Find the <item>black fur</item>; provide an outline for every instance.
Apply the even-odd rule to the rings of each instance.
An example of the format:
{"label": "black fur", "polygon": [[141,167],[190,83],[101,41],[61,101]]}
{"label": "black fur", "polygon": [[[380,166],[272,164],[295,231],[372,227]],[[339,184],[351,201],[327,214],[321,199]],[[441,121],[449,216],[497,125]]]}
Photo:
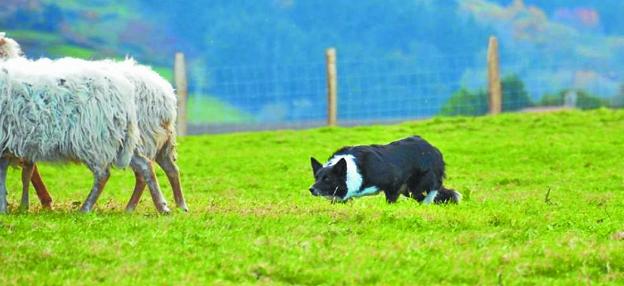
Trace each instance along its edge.
{"label": "black fur", "polygon": [[343,159],[339,160],[334,166],[328,167],[323,167],[315,158],[311,158],[313,173],[316,183],[309,189],[313,195],[320,195],[332,199],[343,198],[347,192],[347,188],[345,179],[346,173],[346,161]]}
{"label": "black fur", "polygon": [[[437,190],[438,194],[435,199],[435,203],[455,202],[459,201],[459,193],[443,187],[442,183],[445,176],[445,164],[441,152],[436,148],[423,139],[417,136],[413,136],[385,145],[374,145],[347,147],[342,148],[335,152],[330,158],[339,155],[351,155],[355,157],[355,161],[362,179],[362,183],[358,191],[362,192],[369,187],[375,187],[384,193],[388,202],[393,203],[402,195],[413,198],[421,202],[425,199],[427,193],[433,190]],[[346,163],[343,158],[333,166],[323,167],[316,159],[311,158],[312,169],[315,176],[315,183],[309,190],[314,194],[344,201],[347,194]]]}

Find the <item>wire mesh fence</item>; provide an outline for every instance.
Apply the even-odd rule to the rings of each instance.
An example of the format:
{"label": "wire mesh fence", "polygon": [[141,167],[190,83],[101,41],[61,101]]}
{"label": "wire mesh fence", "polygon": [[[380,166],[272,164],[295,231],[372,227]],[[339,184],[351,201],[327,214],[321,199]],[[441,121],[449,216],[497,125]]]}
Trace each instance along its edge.
{"label": "wire mesh fence", "polygon": [[221,132],[268,129],[309,127],[323,125],[326,112],[325,93],[326,95],[325,68],[323,61],[317,63],[308,63],[288,65],[277,65],[268,67],[256,66],[234,67],[222,67],[212,68],[207,71],[209,83],[200,78],[201,85],[197,86],[190,85],[189,104],[189,121],[190,133],[207,132]]}
{"label": "wire mesh fence", "polygon": [[[426,118],[438,115],[482,115],[488,112],[487,74],[486,57],[485,53],[476,55],[464,55],[408,58],[398,57],[390,59],[355,59],[338,54],[338,124],[344,126],[387,123]],[[190,75],[188,108],[189,132],[193,134],[276,129],[294,129],[325,126],[327,118],[327,80],[325,63],[321,54],[316,62],[263,66],[205,67],[200,73]],[[624,92],[621,87],[624,80],[624,69],[613,62],[588,59],[571,58],[567,61],[556,61],[543,54],[538,61],[530,61],[526,55],[502,51],[500,57],[500,70],[502,81],[502,112],[542,109],[565,106],[582,108],[617,107],[624,105]]]}

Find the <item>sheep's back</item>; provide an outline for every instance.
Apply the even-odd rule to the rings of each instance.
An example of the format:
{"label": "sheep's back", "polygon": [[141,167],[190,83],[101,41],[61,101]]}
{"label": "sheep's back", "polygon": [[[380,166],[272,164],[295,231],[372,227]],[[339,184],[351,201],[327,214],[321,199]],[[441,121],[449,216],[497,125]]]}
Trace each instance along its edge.
{"label": "sheep's back", "polygon": [[122,77],[77,64],[69,64],[68,62],[44,60],[32,61],[19,60],[19,64],[7,61],[0,64],[3,74],[0,81],[3,86],[0,101],[2,109],[0,116],[0,143],[3,150],[21,158],[35,162],[40,161],[79,161],[96,166],[107,166],[114,164],[122,167],[126,166],[139,140],[136,128],[136,111],[133,102],[132,86]]}

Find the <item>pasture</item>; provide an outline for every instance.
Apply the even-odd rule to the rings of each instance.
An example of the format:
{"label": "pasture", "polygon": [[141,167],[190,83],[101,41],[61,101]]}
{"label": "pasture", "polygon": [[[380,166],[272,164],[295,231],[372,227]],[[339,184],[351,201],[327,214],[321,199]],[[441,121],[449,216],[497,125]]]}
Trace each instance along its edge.
{"label": "pasture", "polygon": [[[126,214],[123,209],[132,191],[134,180],[131,170],[118,170],[113,173],[94,213],[85,215],[77,212],[93,180],[85,166],[41,165],[41,172],[55,201],[54,211],[42,211],[34,198],[28,214],[16,212],[20,187],[19,173],[14,168],[9,174],[11,213],[0,217],[0,285],[53,284],[57,285],[128,284],[186,285],[191,284],[380,284],[389,285],[472,284],[620,284],[624,282],[624,241],[614,235],[624,229],[624,111],[601,110],[586,112],[575,111],[544,114],[505,114],[493,117],[438,118],[395,125],[193,136],[179,138],[178,160],[190,213],[175,212],[167,216],[158,215],[146,191],[136,213]],[[308,157],[326,158],[340,146],[354,144],[384,143],[414,134],[421,135],[442,151],[448,164],[446,185],[462,192],[465,200],[459,205],[422,206],[405,197],[392,205],[386,204],[382,194],[336,205],[309,194],[308,187],[313,182]],[[159,179],[170,206],[174,206],[170,188],[163,173],[158,171]]]}

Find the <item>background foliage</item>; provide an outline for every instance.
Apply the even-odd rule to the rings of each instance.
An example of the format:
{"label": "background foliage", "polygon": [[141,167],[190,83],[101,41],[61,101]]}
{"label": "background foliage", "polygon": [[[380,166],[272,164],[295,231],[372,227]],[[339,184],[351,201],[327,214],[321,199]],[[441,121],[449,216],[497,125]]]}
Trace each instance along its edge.
{"label": "background foliage", "polygon": [[[427,88],[411,85],[376,90],[382,79],[356,94],[339,86],[344,102],[369,102],[369,98],[392,97],[394,102],[375,102],[381,109],[393,110],[397,102],[420,104],[420,98],[436,98],[425,102],[429,108],[416,114],[345,114],[346,120],[379,119],[373,117],[421,117],[435,115],[446,105],[452,94],[462,89],[476,93],[471,97],[479,98],[478,90],[484,90],[484,62],[487,37],[497,35],[501,41],[503,73],[516,75],[524,85],[524,93],[508,93],[505,110],[516,110],[541,101],[541,97],[572,88],[582,90],[615,104],[624,75],[619,64],[624,61],[624,26],[618,12],[624,9],[622,2],[615,0],[598,1],[494,0],[433,1],[429,0],[359,1],[356,6],[349,0],[327,1],[277,0],[271,1],[102,1],[4,0],[0,15],[0,28],[19,40],[29,57],[48,56],[72,56],[92,58],[132,56],[153,66],[167,78],[171,78],[170,67],[174,51],[184,51],[190,60],[191,89],[196,96],[210,98],[196,101],[207,104],[197,107],[213,110],[225,105],[234,109],[213,120],[197,116],[197,121],[219,120],[230,123],[232,118],[247,118],[251,120],[289,120],[306,119],[322,110],[306,107],[318,101],[319,91],[299,83],[287,83],[296,72],[283,71],[275,66],[308,63],[323,63],[323,49],[336,46],[343,68],[347,62],[388,62],[392,73],[401,75],[426,74],[436,78],[438,85]],[[265,81],[270,92],[289,96],[263,100],[248,100],[249,92],[235,98],[226,90],[214,88],[217,83],[237,84],[236,89],[245,91],[245,83]],[[363,64],[361,68],[345,70],[346,76],[366,76],[375,70],[375,65]],[[215,71],[215,67],[243,67],[225,78]],[[482,112],[481,104],[464,111],[454,111],[460,114],[478,114]],[[281,72],[283,77],[263,78]],[[315,77],[323,77],[322,70]]]}

